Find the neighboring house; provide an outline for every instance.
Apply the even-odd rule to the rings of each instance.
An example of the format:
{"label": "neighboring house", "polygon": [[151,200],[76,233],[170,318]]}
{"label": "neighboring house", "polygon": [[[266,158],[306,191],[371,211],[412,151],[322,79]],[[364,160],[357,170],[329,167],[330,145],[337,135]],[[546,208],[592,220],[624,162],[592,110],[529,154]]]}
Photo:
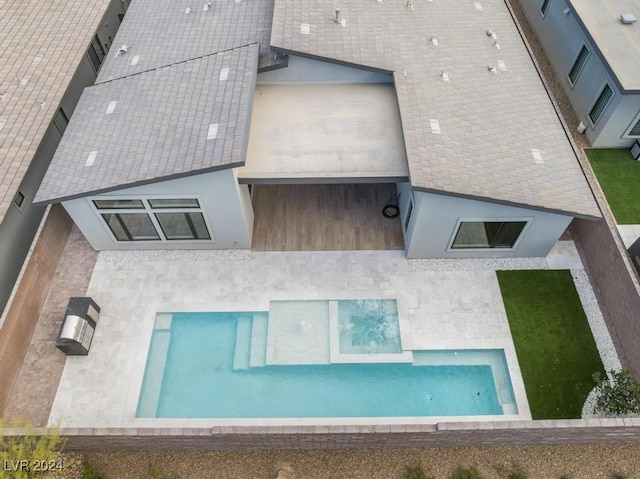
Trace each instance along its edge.
{"label": "neighboring house", "polygon": [[114,0],[53,0],[39,4],[13,1],[0,3],[0,313],[4,309],[43,214],[45,207],[32,205],[33,199],[84,87],[93,84],[97,72],[124,15],[128,1]]}
{"label": "neighboring house", "polygon": [[596,147],[630,147],[640,136],[640,24],[633,20],[640,18],[640,0],[526,0],[521,3],[579,118],[592,145]]}
{"label": "neighboring house", "polygon": [[108,54],[95,85],[85,91],[35,199],[41,203],[62,203],[94,249],[202,249],[251,248],[254,215],[249,187],[286,183],[395,183],[407,258],[545,256],[575,217],[597,219],[600,213],[571,144],[503,0],[476,2],[428,2],[412,5],[404,2],[357,0],[340,5],[341,13],[334,12],[334,2],[307,0],[242,0],[195,4],[187,0],[135,0],[116,39],[126,52]]}

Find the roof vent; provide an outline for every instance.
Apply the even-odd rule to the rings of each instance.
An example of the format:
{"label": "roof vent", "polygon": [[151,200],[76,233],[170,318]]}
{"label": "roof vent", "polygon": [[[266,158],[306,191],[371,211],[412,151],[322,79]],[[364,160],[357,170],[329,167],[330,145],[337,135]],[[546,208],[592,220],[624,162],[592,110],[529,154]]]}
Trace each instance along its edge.
{"label": "roof vent", "polygon": [[191,11],[190,7],[187,7],[184,12],[185,14],[189,14]]}
{"label": "roof vent", "polygon": [[483,10],[482,5],[480,2],[474,2],[474,5],[477,11],[481,11]]}
{"label": "roof vent", "polygon": [[495,66],[491,65],[490,65],[487,67],[488,71],[489,71],[495,74],[497,74],[497,70]]}
{"label": "roof vent", "polygon": [[341,12],[340,8],[335,8],[333,22],[336,23],[341,23]]}
{"label": "roof vent", "polygon": [[621,14],[620,18],[623,24],[632,24],[638,21],[634,14],[628,13],[624,13],[626,14]]}
{"label": "roof vent", "polygon": [[134,66],[138,64],[140,57],[140,55],[134,55],[130,64],[132,66]]}
{"label": "roof vent", "polygon": [[438,46],[439,44],[439,40],[437,36],[432,36],[431,39],[431,41],[434,46]]}
{"label": "roof vent", "polygon": [[412,9],[413,11],[414,7],[413,2],[412,0],[407,0],[406,5],[406,7]]}
{"label": "roof vent", "polygon": [[98,153],[98,151],[91,151],[89,154],[85,163],[85,166],[92,166],[94,163]]}
{"label": "roof vent", "polygon": [[7,121],[4,119],[0,119],[0,131],[2,131],[2,130],[6,124]]}
{"label": "roof vent", "polygon": [[301,34],[305,35],[309,35],[310,33],[310,25],[307,23],[301,23]]}
{"label": "roof vent", "polygon": [[436,119],[430,119],[429,121],[432,133],[436,134],[440,134],[441,132],[439,121]]}
{"label": "roof vent", "polygon": [[105,112],[105,114],[112,114],[115,110],[117,103],[117,101],[110,101]]}
{"label": "roof vent", "polygon": [[539,149],[531,149],[531,152],[535,163],[540,164],[544,163],[543,162],[543,159]]}
{"label": "roof vent", "polygon": [[217,137],[218,132],[219,124],[210,124],[208,128],[207,136],[207,140],[210,140],[218,138]]}
{"label": "roof vent", "polygon": [[127,53],[128,49],[128,46],[124,44],[117,50],[116,56],[121,55]]}
{"label": "roof vent", "polygon": [[451,80],[450,79],[448,72],[444,71],[441,74],[442,79],[443,77],[443,81],[447,82]]}
{"label": "roof vent", "polygon": [[43,59],[43,55],[41,54],[36,54],[32,62],[35,64],[39,64],[42,60]]}
{"label": "roof vent", "polygon": [[212,2],[209,2],[203,5],[203,9],[201,10],[205,11],[208,11],[210,8],[212,4],[210,3]]}

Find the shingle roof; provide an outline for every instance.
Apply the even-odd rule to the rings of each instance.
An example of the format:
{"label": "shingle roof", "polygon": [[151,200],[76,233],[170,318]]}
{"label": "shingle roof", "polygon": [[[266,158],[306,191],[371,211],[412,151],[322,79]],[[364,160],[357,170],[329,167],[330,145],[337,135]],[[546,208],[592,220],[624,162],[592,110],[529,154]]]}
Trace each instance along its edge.
{"label": "shingle roof", "polygon": [[4,218],[51,121],[108,5],[109,0],[53,0],[36,3],[14,0],[0,1],[0,121],[0,186],[0,222]]}
{"label": "shingle roof", "polygon": [[[489,200],[597,218],[600,213],[576,156],[509,12],[503,0],[453,1],[409,0],[408,4],[397,0],[353,0],[337,4],[332,0],[275,0],[271,49],[308,55],[394,72],[412,186],[418,189]],[[340,7],[345,26],[332,21],[335,6]],[[490,28],[497,38],[487,35]]]}
{"label": "shingle roof", "polygon": [[85,90],[39,191],[37,201],[58,200],[152,181],[158,178],[167,178],[243,165],[249,128],[252,98],[257,72],[259,45],[253,44],[96,85]]}
{"label": "shingle roof", "polygon": [[[131,5],[114,41],[114,46],[102,66],[95,86],[85,91],[36,196],[37,202],[52,202],[83,195],[243,164],[251,112],[251,103],[259,62],[271,57],[268,46],[274,0],[219,0],[195,4],[190,0],[135,0]],[[214,140],[206,140],[210,125],[218,124],[218,137]],[[104,115],[110,101],[117,101],[118,114]],[[92,167],[84,166],[91,151],[98,151]],[[222,68],[227,68],[227,81],[217,82]],[[123,44],[127,46],[127,53],[116,54]]]}
{"label": "shingle roof", "polygon": [[570,2],[578,18],[584,26],[619,82],[625,90],[640,91],[640,23],[626,25],[621,22],[620,15],[625,14],[631,14],[640,20],[640,0],[619,0],[613,1],[591,0],[571,0]]}
{"label": "shingle roof", "polygon": [[[261,44],[261,53],[268,52],[274,0],[201,0],[197,2],[190,0],[134,0],[127,12],[126,20],[119,29],[112,52],[101,68],[97,81],[98,83],[153,69],[189,59],[254,43]],[[124,55],[115,55],[115,50],[122,45],[128,46],[128,52]],[[134,58],[138,58],[135,65],[131,65]],[[203,10],[210,2],[211,6]]]}

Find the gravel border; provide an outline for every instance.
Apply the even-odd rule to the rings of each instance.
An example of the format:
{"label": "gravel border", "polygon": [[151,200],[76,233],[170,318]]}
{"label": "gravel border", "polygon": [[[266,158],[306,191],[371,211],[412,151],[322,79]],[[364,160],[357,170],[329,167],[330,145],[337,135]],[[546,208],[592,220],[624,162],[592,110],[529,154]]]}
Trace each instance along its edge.
{"label": "gravel border", "polygon": [[129,262],[172,261],[182,261],[186,262],[193,261],[231,261],[246,260],[250,259],[251,254],[251,250],[231,249],[226,250],[135,250],[119,251],[107,250],[99,252],[98,258],[98,262],[110,263]]}

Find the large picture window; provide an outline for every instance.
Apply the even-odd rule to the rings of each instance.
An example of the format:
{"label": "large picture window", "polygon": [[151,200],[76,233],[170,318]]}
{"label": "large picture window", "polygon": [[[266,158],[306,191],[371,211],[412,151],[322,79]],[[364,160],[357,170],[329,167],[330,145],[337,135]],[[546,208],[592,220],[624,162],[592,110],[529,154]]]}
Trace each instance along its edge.
{"label": "large picture window", "polygon": [[155,199],[94,199],[93,203],[105,223],[117,241],[161,241],[184,240],[212,240],[198,200],[194,198],[157,198]]}
{"label": "large picture window", "polygon": [[501,248],[513,248],[515,244],[527,223],[526,221],[499,221],[493,222],[471,221],[461,221],[451,247],[453,249]]}

